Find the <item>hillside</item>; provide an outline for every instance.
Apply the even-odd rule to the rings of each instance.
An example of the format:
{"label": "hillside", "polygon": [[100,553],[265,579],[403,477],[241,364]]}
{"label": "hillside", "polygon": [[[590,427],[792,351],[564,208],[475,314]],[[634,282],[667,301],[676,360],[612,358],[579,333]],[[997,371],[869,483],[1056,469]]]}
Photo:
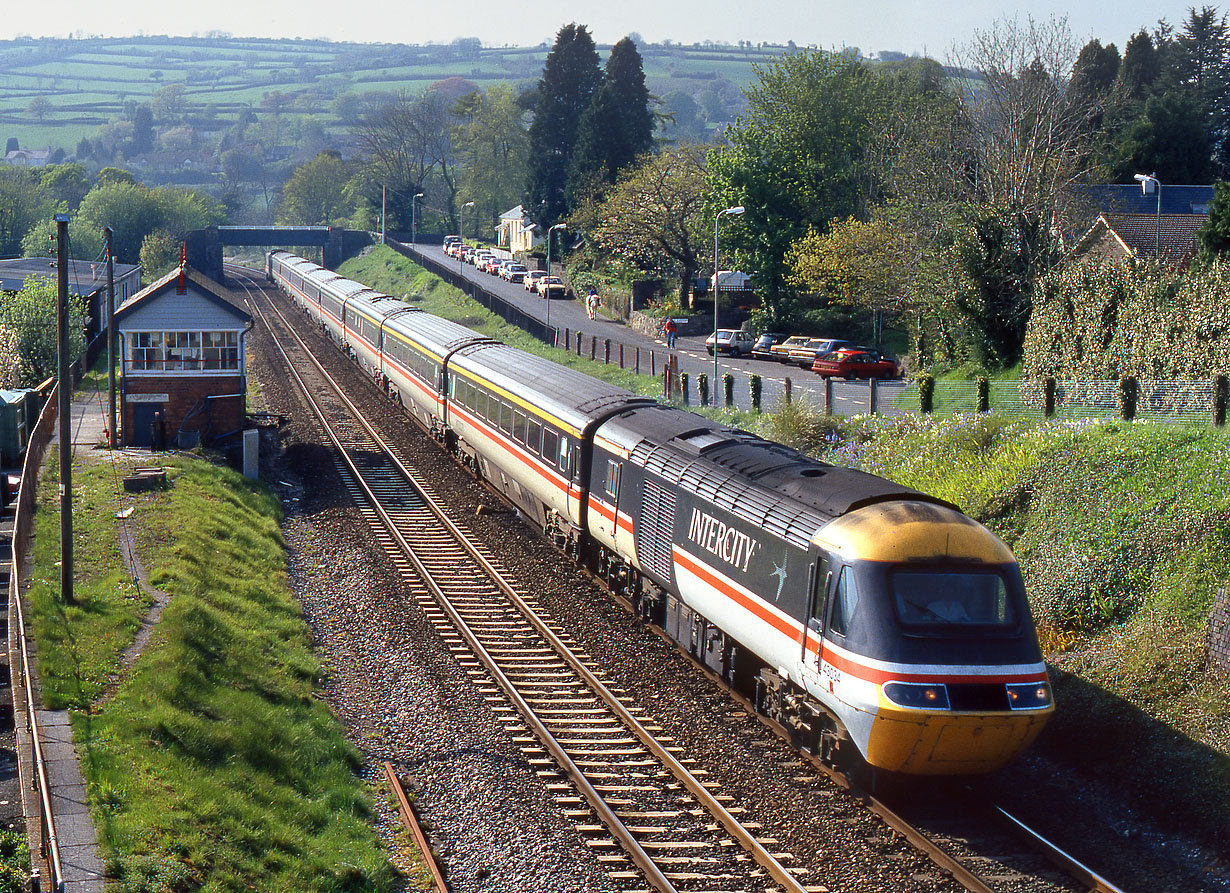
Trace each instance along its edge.
{"label": "hillside", "polygon": [[[218,37],[188,38],[156,37],[125,38],[0,40],[0,139],[16,138],[23,149],[59,148],[71,156],[82,138],[91,136],[123,114],[126,103],[155,102],[160,89],[181,84],[183,91],[168,117],[193,129],[192,137],[206,142],[232,126],[245,108],[278,120],[280,134],[293,152],[323,131],[332,143],[344,145],[355,106],[346,99],[372,93],[418,92],[435,83],[455,77],[482,86],[504,81],[528,88],[536,83],[549,47],[482,47],[472,38],[445,45],[359,44],[300,39],[288,40]],[[649,44],[642,47],[649,89],[660,98],[679,92],[691,97],[703,114],[702,127],[732,119],[742,105],[741,89],[753,79],[752,63],[770,60],[782,47],[689,46]],[[598,47],[604,57],[610,47]]]}

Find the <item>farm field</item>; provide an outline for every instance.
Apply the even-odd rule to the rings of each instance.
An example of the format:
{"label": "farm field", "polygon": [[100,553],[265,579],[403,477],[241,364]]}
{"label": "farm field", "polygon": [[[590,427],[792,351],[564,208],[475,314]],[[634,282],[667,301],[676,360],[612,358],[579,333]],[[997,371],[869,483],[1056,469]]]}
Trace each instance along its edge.
{"label": "farm field", "polygon": [[[179,119],[206,137],[231,125],[245,107],[259,112],[269,96],[280,93],[288,99],[277,112],[294,133],[296,123],[310,118],[326,128],[345,131],[351,122],[338,115],[332,104],[340,96],[378,91],[418,93],[439,81],[458,77],[482,87],[502,81],[530,89],[540,75],[553,31],[537,47],[482,47],[472,38],[441,45],[331,43],[323,40],[276,40],[217,37],[176,38],[164,37],[59,39],[23,39],[0,42],[0,136],[26,149],[62,149],[71,156],[79,141],[123,116],[126,104],[153,102],[168,85],[181,85]],[[659,97],[676,90],[696,94],[708,89],[740,90],[754,78],[753,62],[769,60],[781,47],[677,46],[649,45],[642,47],[649,89]],[[604,59],[610,47],[598,47]]]}

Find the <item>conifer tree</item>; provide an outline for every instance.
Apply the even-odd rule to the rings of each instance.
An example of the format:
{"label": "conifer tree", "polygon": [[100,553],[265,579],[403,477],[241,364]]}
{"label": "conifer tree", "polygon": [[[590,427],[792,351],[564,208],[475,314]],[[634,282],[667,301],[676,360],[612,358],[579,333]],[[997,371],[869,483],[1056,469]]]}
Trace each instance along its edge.
{"label": "conifer tree", "polygon": [[637,157],[653,148],[654,118],[649,106],[650,95],[645,82],[642,59],[633,41],[626,36],[614,46],[607,62],[602,86],[579,124],[576,147],[569,171],[568,194],[570,209],[576,209],[594,187],[614,183],[619,172],[633,163]]}
{"label": "conifer tree", "polygon": [[573,23],[560,28],[554,47],[547,57],[539,84],[533,122],[530,128],[530,155],[526,205],[531,215],[544,230],[562,217],[568,209],[566,193],[569,169],[581,117],[590,105],[602,82],[598,54],[587,28]]}

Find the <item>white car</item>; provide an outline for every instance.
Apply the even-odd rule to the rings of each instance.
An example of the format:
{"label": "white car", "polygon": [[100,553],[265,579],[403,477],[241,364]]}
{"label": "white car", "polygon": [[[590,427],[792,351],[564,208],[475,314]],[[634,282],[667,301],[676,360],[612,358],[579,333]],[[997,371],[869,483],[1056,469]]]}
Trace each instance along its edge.
{"label": "white car", "polygon": [[[748,332],[740,330],[726,329],[719,329],[716,334],[717,352],[736,357],[750,353],[755,343],[755,338]],[[710,335],[706,340],[706,350],[710,355],[714,355],[715,335]]]}
{"label": "white car", "polygon": [[521,263],[505,263],[500,269],[499,274],[501,278],[511,282],[522,282],[527,272],[527,268]]}

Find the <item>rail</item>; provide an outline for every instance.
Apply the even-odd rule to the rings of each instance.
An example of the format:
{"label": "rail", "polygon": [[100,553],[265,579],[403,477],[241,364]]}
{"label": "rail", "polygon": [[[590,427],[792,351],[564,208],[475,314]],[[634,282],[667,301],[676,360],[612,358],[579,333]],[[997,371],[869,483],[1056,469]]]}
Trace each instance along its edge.
{"label": "rail", "polygon": [[25,703],[26,727],[32,742],[32,757],[29,771],[31,788],[37,792],[40,827],[40,855],[45,859],[54,890],[63,893],[65,882],[53,812],[46,763],[43,755],[22,601],[25,557],[32,528],[39,473],[58,418],[58,383],[44,405],[30,438],[23,464],[16,504],[11,562],[10,603],[15,606],[17,639],[20,653],[23,698]]}

